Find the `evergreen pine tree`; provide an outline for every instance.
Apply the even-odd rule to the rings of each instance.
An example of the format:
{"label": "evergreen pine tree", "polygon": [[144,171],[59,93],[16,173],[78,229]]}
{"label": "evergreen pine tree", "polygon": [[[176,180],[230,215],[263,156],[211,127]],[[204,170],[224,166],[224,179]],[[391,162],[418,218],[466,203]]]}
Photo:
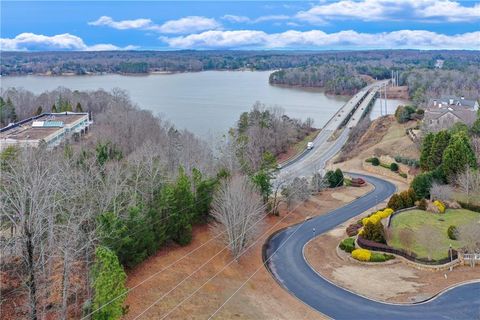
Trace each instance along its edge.
{"label": "evergreen pine tree", "polygon": [[430,169],[428,161],[429,156],[431,152],[432,146],[435,136],[433,133],[428,133],[425,137],[423,142],[422,144],[422,148],[420,158],[420,166],[423,171],[429,171]]}
{"label": "evergreen pine tree", "polygon": [[36,111],[35,114],[35,115],[39,115],[42,114],[43,110],[42,106],[39,106]]}
{"label": "evergreen pine tree", "polygon": [[434,169],[442,164],[443,153],[449,143],[451,137],[449,132],[445,130],[439,132],[435,135],[427,161],[428,163],[429,171]]}
{"label": "evergreen pine tree", "polygon": [[455,175],[464,171],[467,167],[476,168],[477,166],[475,153],[474,153],[472,148],[468,136],[463,132],[461,132],[456,134],[452,137],[451,142],[445,150],[443,156],[443,161],[442,165],[443,171],[449,180],[449,181],[453,181]]}
{"label": "evergreen pine tree", "polygon": [[92,315],[92,318],[96,320],[119,319],[123,316],[124,312],[123,306],[126,296],[125,294],[127,290],[125,286],[126,275],[114,252],[103,246],[98,246],[95,252],[96,260],[93,269],[93,287],[94,289],[93,310],[97,310],[99,307],[104,306]]}
{"label": "evergreen pine tree", "polygon": [[75,112],[83,112],[83,109],[79,101],[76,105]]}

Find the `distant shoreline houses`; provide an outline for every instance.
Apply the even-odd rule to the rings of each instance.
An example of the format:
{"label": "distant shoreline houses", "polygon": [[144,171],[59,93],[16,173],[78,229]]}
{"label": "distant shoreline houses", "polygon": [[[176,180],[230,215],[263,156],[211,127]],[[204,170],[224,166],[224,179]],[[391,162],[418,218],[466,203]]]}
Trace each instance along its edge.
{"label": "distant shoreline houses", "polygon": [[476,119],[479,106],[478,101],[471,99],[467,99],[462,96],[461,97],[451,96],[447,96],[439,99],[430,99],[426,109],[425,108],[424,123],[428,131],[438,131],[452,127],[456,123],[462,123],[468,126],[472,126]]}
{"label": "distant shoreline houses", "polygon": [[67,139],[72,139],[76,140],[88,132],[89,127],[92,123],[90,114],[85,112],[64,112],[60,113],[45,113],[11,124],[6,127],[0,129],[0,151],[10,146],[24,146],[37,147],[43,144],[48,148],[54,148]]}

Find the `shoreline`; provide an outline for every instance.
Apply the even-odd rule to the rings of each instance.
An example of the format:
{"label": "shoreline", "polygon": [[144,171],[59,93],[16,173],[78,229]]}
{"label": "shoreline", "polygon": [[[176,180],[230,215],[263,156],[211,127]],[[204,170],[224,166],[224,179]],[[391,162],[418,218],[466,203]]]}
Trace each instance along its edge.
{"label": "shoreline", "polygon": [[0,77],[24,77],[28,76],[49,77],[70,77],[77,76],[81,77],[86,76],[104,76],[109,75],[132,76],[138,76],[161,75],[183,74],[186,73],[196,73],[212,71],[225,72],[229,71],[232,72],[273,72],[277,70],[265,70],[243,69],[234,69],[236,70],[228,69],[211,69],[213,70],[183,71],[151,71],[144,73],[131,73],[109,72],[100,72],[92,73],[78,74],[71,72],[64,73],[60,74],[44,73],[36,73],[18,74],[0,75]]}

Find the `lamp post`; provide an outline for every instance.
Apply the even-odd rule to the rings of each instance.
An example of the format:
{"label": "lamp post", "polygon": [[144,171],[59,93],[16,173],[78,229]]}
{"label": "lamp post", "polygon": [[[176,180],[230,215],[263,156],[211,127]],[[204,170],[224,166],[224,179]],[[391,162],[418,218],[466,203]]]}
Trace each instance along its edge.
{"label": "lamp post", "polygon": [[452,253],[452,246],[450,243],[449,248],[450,262],[454,261],[453,260]]}

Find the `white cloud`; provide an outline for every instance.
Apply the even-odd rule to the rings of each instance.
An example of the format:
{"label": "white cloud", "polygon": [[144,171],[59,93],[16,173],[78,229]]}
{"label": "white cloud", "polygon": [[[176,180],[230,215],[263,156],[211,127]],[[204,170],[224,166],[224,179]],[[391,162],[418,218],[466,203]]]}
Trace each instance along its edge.
{"label": "white cloud", "polygon": [[84,51],[94,51],[117,50],[132,50],[138,48],[134,46],[120,47],[110,44],[97,44],[90,46],[86,45],[84,41],[80,37],[66,33],[52,36],[30,33],[22,33],[13,38],[0,38],[0,51],[25,51],[48,50],[61,50]]}
{"label": "white cloud", "polygon": [[96,20],[97,21],[88,22],[89,25],[98,26],[108,26],[117,29],[121,30],[132,29],[142,29],[148,27],[152,25],[152,21],[149,19],[140,18],[142,19],[115,21],[111,17],[107,16],[103,16]]}
{"label": "white cloud", "polygon": [[160,33],[173,34],[182,34],[205,31],[206,30],[210,30],[219,29],[221,26],[215,19],[198,16],[189,16],[181,18],[177,20],[170,20],[160,25],[154,24],[151,19],[141,18],[142,19],[115,21],[110,16],[103,16],[96,20],[97,21],[88,22],[89,25],[98,26],[106,26],[120,30],[135,29],[155,31]]}
{"label": "white cloud", "polygon": [[337,32],[328,34],[320,30],[302,31],[291,30],[280,33],[268,34],[262,31],[250,30],[238,30],[234,31],[207,31],[202,33],[176,37],[161,37],[171,48],[192,48],[196,49],[233,48],[255,48],[259,49],[300,48],[325,49],[339,48],[344,49],[362,49],[366,48],[379,49],[385,49],[389,48],[396,49],[402,48],[421,49],[476,49],[480,47],[480,32],[474,32],[455,35],[446,35],[424,30],[404,30],[371,34],[367,33],[361,33],[351,30]]}
{"label": "white cloud", "polygon": [[287,15],[269,15],[261,16],[257,18],[250,18],[245,16],[241,16],[228,14],[222,17],[223,20],[226,20],[230,22],[239,23],[250,23],[252,24],[265,22],[270,21],[278,21],[291,19],[291,17]]}
{"label": "white cloud", "polygon": [[240,16],[236,15],[227,14],[222,17],[223,20],[226,20],[230,22],[239,23],[250,23],[252,20],[248,17],[244,16]]}
{"label": "white cloud", "polygon": [[467,7],[461,6],[458,2],[448,1],[437,1],[417,12],[419,16],[427,18],[445,18],[449,21],[461,21],[476,20],[480,19],[480,3],[477,2],[473,7]]}
{"label": "white cloud", "polygon": [[208,30],[219,29],[221,26],[215,19],[198,16],[189,16],[176,20],[172,20],[168,21],[161,25],[150,28],[148,28],[152,30],[156,30],[162,33],[177,34],[181,34],[197,32]]}
{"label": "white cloud", "polygon": [[338,2],[316,5],[306,11],[301,11],[296,14],[295,18],[315,24],[324,23],[329,20],[346,19],[357,19],[365,21],[411,19],[420,18],[429,21],[434,21],[440,19],[451,21],[472,21],[480,19],[480,3],[473,6],[463,6],[458,2],[450,0],[362,0],[358,1],[350,0],[342,0]]}

